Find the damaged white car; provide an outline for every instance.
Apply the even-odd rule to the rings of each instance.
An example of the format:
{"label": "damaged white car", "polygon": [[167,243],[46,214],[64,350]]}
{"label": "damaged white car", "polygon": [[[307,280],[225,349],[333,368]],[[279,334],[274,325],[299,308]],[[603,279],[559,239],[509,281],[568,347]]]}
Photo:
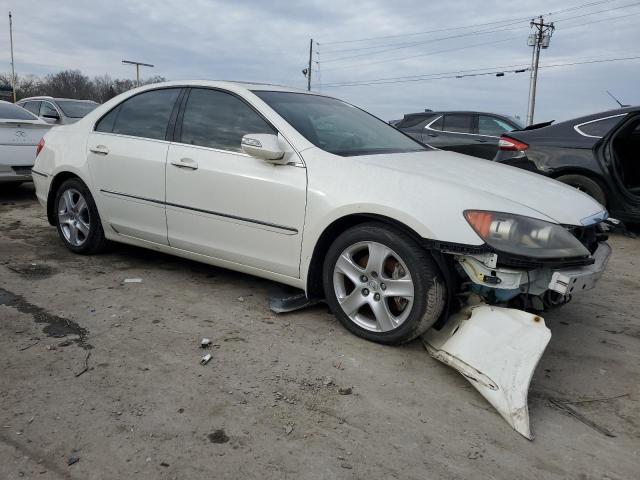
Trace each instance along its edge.
{"label": "damaged white car", "polygon": [[[76,123],[51,130],[41,143],[33,174],[38,197],[65,245],[74,252],[85,254],[101,251],[107,240],[128,243],[260,276],[301,289],[305,293],[280,307],[284,310],[324,298],[343,325],[357,335],[380,343],[397,344],[414,339],[433,327],[424,339],[432,353],[472,377],[459,364],[471,361],[464,321],[486,324],[486,309],[497,305],[540,310],[564,303],[573,295],[593,287],[611,255],[601,224],[607,215],[603,207],[584,193],[550,179],[507,166],[425,146],[355,106],[324,95],[269,85],[200,81],[184,81],[145,86],[123,94],[102,105]],[[520,334],[527,331],[500,325],[531,322],[547,331],[541,318],[527,313],[525,319],[506,314],[490,327]],[[491,331],[469,343],[477,350],[495,350],[500,333]],[[491,373],[477,367],[482,382],[497,387]],[[526,386],[544,345],[535,352],[533,365],[524,374]]]}

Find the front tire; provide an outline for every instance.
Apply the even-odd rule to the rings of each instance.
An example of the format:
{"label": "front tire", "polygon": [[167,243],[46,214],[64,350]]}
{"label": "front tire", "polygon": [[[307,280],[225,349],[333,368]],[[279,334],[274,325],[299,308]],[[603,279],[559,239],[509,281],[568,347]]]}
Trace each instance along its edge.
{"label": "front tire", "polygon": [[407,342],[422,334],[437,321],[444,308],[446,296],[445,287],[439,271],[430,254],[407,235],[383,223],[372,222],[355,226],[341,234],[330,247],[325,258],[323,272],[323,283],[326,299],[333,313],[348,330],[365,339],[384,344],[399,344]]}
{"label": "front tire", "polygon": [[62,183],[55,195],[55,219],[58,233],[65,246],[74,253],[83,254],[91,254],[101,252],[106,246],[106,241],[100,218],[95,203],[89,190],[79,178],[71,178]]}

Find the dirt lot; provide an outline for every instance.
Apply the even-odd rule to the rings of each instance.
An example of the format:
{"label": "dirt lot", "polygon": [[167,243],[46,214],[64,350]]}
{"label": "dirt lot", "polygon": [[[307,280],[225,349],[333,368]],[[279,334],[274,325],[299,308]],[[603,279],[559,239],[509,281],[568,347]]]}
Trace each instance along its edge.
{"label": "dirt lot", "polygon": [[[456,478],[632,479],[640,472],[640,273],[640,240],[617,236],[611,239],[615,254],[598,288],[544,318],[554,334],[532,381],[529,407],[536,439],[532,443],[516,434],[459,374],[429,357],[418,342],[397,349],[369,343],[346,332],[324,306],[281,316],[271,314],[266,303],[271,282],[136,248],[116,245],[110,253],[91,257],[77,256],[65,250],[34,197],[30,186],[0,196],[0,478],[76,479],[325,478]],[[213,339],[212,360],[207,366],[199,365],[202,336]],[[571,401],[569,408],[616,436],[610,437],[584,423],[554,402]],[[354,387],[350,395],[339,394],[342,387]],[[141,278],[142,283],[123,283],[126,278]]]}

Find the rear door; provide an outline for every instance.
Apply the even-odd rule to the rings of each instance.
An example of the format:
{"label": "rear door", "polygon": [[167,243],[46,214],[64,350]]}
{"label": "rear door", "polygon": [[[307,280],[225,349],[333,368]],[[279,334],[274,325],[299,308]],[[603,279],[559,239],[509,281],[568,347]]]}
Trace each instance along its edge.
{"label": "rear door", "polygon": [[22,104],[21,105],[21,106],[37,116],[39,116],[40,107],[41,103],[40,101],[29,101]]}
{"label": "rear door", "polygon": [[165,211],[165,168],[169,142],[166,138],[177,109],[177,101],[182,92],[181,88],[163,88],[143,92],[127,99],[100,119],[97,123],[87,142],[87,153],[91,174],[98,191],[93,193],[101,196],[100,204],[106,213],[105,218],[118,233],[128,236],[161,244],[168,244]]}
{"label": "rear door", "polygon": [[294,151],[290,165],[275,165],[241,152],[242,135],[253,133],[279,134],[275,128],[243,99],[229,92],[215,89],[193,88],[184,99],[176,130],[176,142],[171,144],[167,160],[167,219],[169,242],[171,246],[196,253],[293,277],[299,277],[300,252],[306,204],[306,169]]}
{"label": "rear door", "polygon": [[424,142],[430,145],[440,149],[453,151],[469,155],[474,155],[475,142],[473,137],[474,129],[474,114],[458,113],[444,114],[442,117],[431,122],[426,126],[423,132]]}
{"label": "rear door", "polygon": [[477,133],[475,139],[476,143],[475,148],[474,155],[478,157],[490,160],[494,158],[498,150],[498,143],[501,135],[514,130],[515,126],[498,117],[493,115],[479,114],[477,122]]}

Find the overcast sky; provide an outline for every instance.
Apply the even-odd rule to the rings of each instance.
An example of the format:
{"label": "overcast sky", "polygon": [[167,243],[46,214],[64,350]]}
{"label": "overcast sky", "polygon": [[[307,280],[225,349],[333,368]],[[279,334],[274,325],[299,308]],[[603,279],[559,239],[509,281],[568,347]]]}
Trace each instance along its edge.
{"label": "overcast sky", "polygon": [[[8,10],[13,12],[16,73],[41,75],[67,69],[78,69],[91,76],[134,77],[134,68],[120,64],[123,58],[156,64],[143,75],[161,75],[171,79],[234,79],[283,84],[304,88],[307,83],[301,72],[307,63],[310,37],[317,41],[314,69],[320,69],[320,78],[315,71],[312,88],[350,101],[387,120],[401,118],[403,113],[430,109],[473,109],[526,117],[529,73],[442,79],[368,86],[328,87],[334,83],[457,71],[530,64],[532,49],[526,45],[530,29],[525,18],[542,13],[558,12],[546,18],[557,23],[550,48],[542,52],[541,66],[640,55],[640,2],[632,0],[584,0],[550,1],[459,0],[455,2],[384,0],[367,2],[336,0],[303,1],[125,0],[92,1],[66,0],[0,0],[4,19],[0,28],[0,71],[10,72]],[[625,103],[640,104],[640,59],[627,61],[542,69],[539,75],[536,120],[565,119],[617,106],[604,92],[609,89]],[[427,33],[422,32],[504,21],[503,23]],[[335,43],[382,36],[389,38],[343,43]],[[591,6],[558,13],[587,3]]]}

